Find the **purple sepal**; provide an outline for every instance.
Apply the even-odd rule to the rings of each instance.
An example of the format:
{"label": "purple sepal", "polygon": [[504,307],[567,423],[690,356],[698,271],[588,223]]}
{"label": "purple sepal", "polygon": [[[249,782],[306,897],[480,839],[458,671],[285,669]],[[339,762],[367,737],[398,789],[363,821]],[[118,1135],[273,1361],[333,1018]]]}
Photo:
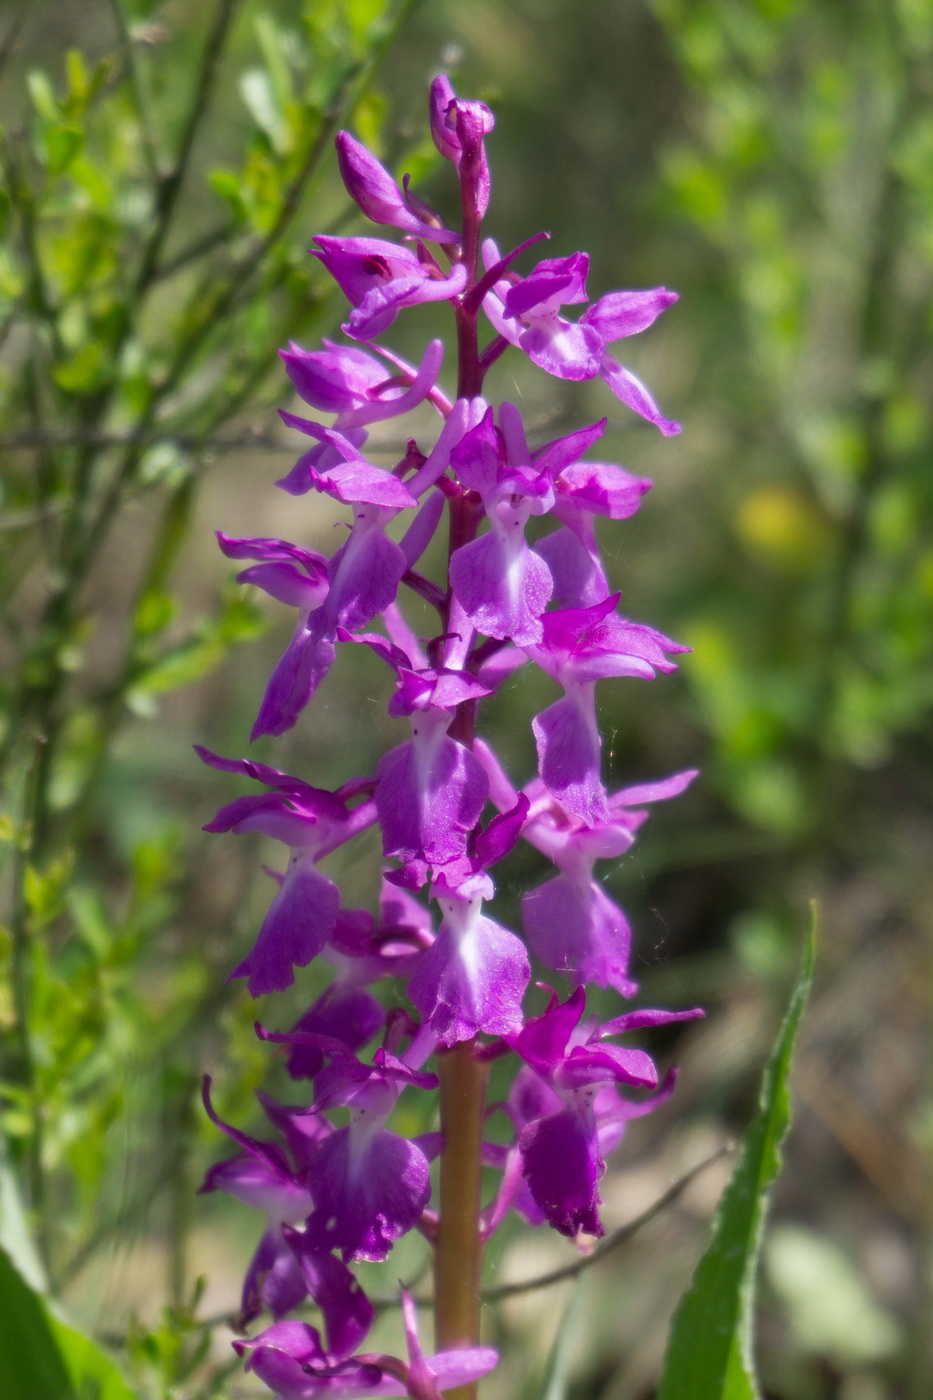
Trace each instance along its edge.
{"label": "purple sepal", "polygon": [[246,1271],[241,1297],[241,1305],[236,1324],[244,1328],[267,1308],[277,1320],[300,1305],[308,1291],[302,1273],[293,1254],[284,1241],[282,1225],[274,1224],[265,1231]]}
{"label": "purple sepal", "polygon": [[609,812],[605,791],[600,776],[600,738],[596,721],[593,688],[593,683],[568,687],[568,693],[533,719],[532,726],[536,740],[541,780],[549,791],[571,815],[589,825],[608,820]]}
{"label": "purple sepal", "polygon": [[318,1397],[330,1397],[334,1400],[362,1400],[366,1397],[405,1396],[407,1386],[395,1376],[388,1374],[370,1358],[341,1358],[324,1352],[317,1329],[296,1319],[276,1323],[252,1339],[237,1339],[231,1344],[238,1355],[245,1356],[245,1370],[252,1371],[276,1393],[276,1400],[314,1400]]}
{"label": "purple sepal", "polygon": [[283,883],[270,905],[253,949],[229,974],[228,980],[247,976],[249,993],[254,998],[272,991],[284,990],[294,982],[294,966],[305,966],[322,951],[336,919],[340,901],[339,890],[335,884],[316,869],[312,858],[299,852],[293,855]]}
{"label": "purple sepal", "polygon": [[313,1250],[307,1233],[284,1227],[284,1239],[292,1252],[307,1292],[322,1313],[330,1353],[335,1356],[346,1357],[359,1347],[369,1331],[375,1315],[374,1308],[354,1276],[344,1263],[331,1254]]}
{"label": "purple sepal", "polygon": [[609,586],[596,545],[595,532],[591,529],[585,544],[581,532],[567,527],[563,527],[537,540],[534,546],[535,552],[543,558],[549,569],[553,583],[553,601],[558,608],[587,608],[601,602],[609,591]]}
{"label": "purple sepal", "polygon": [[440,243],[457,242],[459,234],[446,229],[438,221],[430,222],[418,217],[408,206],[405,195],[386,169],[369,150],[347,132],[341,130],[335,140],[340,173],[349,194],[371,221],[378,224],[388,224],[425,239]]}
{"label": "purple sepal", "polygon": [[293,727],[332,665],[335,657],[335,647],[330,639],[309,628],[305,620],[301,618],[285,651],[273,669],[250,735],[251,742],[266,734],[277,736]]}
{"label": "purple sepal", "polygon": [[368,340],[378,336],[391,325],[402,308],[430,301],[450,299],[464,290],[468,274],[463,264],[456,264],[446,278],[434,264],[422,262],[417,253],[407,248],[374,239],[362,238],[339,238],[321,235],[314,240],[320,247],[312,252],[329,271],[354,307],[345,330],[354,340]]}
{"label": "purple sepal", "polygon": [[388,377],[385,367],[371,355],[355,346],[340,346],[324,338],[322,351],[307,351],[294,342],[289,342],[289,349],[279,353],[293,386],[301,398],[312,407],[322,412],[347,413],[361,406],[377,388],[385,383]]}
{"label": "purple sepal", "polygon": [[[331,985],[315,1003],[301,1016],[292,1029],[296,1031],[308,1031],[338,1040],[352,1051],[358,1050],[370,1040],[382,1026],[384,1019],[383,1009],[373,996],[361,987],[343,986],[339,982]],[[290,1077],[314,1079],[324,1064],[324,1052],[319,1046],[295,1042],[286,1065]]]}

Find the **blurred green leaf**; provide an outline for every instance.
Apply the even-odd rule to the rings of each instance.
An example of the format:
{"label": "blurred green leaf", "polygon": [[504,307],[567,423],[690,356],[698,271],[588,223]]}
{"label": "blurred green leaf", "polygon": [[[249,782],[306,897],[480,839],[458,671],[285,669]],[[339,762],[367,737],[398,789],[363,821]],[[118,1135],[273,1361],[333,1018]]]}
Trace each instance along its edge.
{"label": "blurred green leaf", "polygon": [[3,1400],[92,1400],[138,1400],[108,1356],[91,1340],[55,1316],[46,1301],[23,1280],[4,1249],[0,1248],[0,1307],[4,1320],[4,1331],[12,1343],[4,1346],[3,1367]]}
{"label": "blurred green leaf", "polygon": [[672,1325],[658,1400],[754,1400],[759,1394],[752,1353],[756,1272],[770,1190],[780,1171],[782,1142],[790,1125],[791,1109],[788,1083],[796,1039],[811,987],[815,957],[816,923],[813,913],[802,966],[763,1081],[759,1112],[748,1129],[731,1181],[717,1210],[712,1240],[677,1311]]}
{"label": "blurred green leaf", "polygon": [[891,1316],[874,1301],[856,1263],[837,1244],[802,1226],[786,1224],[775,1227],[765,1247],[765,1265],[768,1281],[786,1308],[799,1344],[808,1351],[831,1357],[841,1366],[861,1365],[890,1356],[900,1343],[899,1329]]}

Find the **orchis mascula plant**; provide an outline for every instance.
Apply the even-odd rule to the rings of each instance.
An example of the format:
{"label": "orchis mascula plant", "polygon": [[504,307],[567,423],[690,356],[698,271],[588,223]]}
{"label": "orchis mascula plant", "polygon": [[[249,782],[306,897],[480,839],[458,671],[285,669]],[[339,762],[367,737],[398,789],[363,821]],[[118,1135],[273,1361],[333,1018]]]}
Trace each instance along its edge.
{"label": "orchis mascula plant", "polygon": [[[251,952],[233,970],[255,997],[291,986],[295,970],[322,955],[337,970],[332,984],[288,1032],[259,1034],[289,1047],[288,1071],[315,1086],[307,1108],[261,1100],[280,1141],[255,1140],[217,1119],[205,1085],[206,1110],[240,1151],[210,1171],[203,1190],[221,1189],[266,1212],[267,1225],[245,1279],[241,1324],[271,1312],[273,1325],[235,1348],[281,1399],[403,1395],[432,1400],[443,1390],[468,1387],[495,1364],[496,1353],[477,1344],[482,1246],[510,1210],[571,1237],[601,1234],[599,1180],[628,1120],[660,1103],[674,1088],[645,1052],[614,1041],[638,1029],[698,1016],[700,1011],[637,1010],[599,1024],[585,1013],[587,983],[631,996],[628,923],[594,876],[594,865],[628,851],[651,803],[681,793],[693,771],[609,794],[603,784],[594,689],[601,679],[671,672],[680,646],[649,626],[622,618],[600,561],[594,520],[632,516],[650,483],[587,455],[604,431],[605,420],[533,449],[514,405],[491,406],[482,396],[485,372],[512,345],[558,379],[603,379],[617,397],[668,435],[678,431],[637,378],[609,353],[616,341],[647,328],[676,297],[664,289],[614,292],[588,304],[586,254],[544,259],[522,277],[513,264],[542,234],[505,255],[480,233],[491,190],[484,143],[494,119],[483,103],[458,99],[444,76],[430,92],[433,141],[459,173],[462,226],[451,229],[347,132],[336,138],[342,175],[350,194],[370,220],[402,230],[407,240],[319,236],[315,252],[351,302],[346,344],[282,352],[293,386],[310,408],[337,416],[332,426],[282,413],[311,442],[280,486],[297,497],[313,489],[338,498],[353,514],[349,535],[331,559],[281,539],[218,537],[227,557],[254,561],[238,576],[298,610],[296,629],[269,682],[252,735],[278,735],[295,724],[334,664],[338,646],[365,645],[381,660],[394,687],[387,707],[405,736],[368,774],[329,792],[260,763],[199,752],[207,764],[252,779],[263,789],[224,806],[206,830],[265,833],[289,847],[289,862]],[[411,1299],[403,1300],[409,1360],[361,1352],[374,1312],[348,1266],[386,1258],[398,1237],[419,1229],[435,1248],[436,1356],[421,1354]],[[548,673],[562,693],[533,720],[539,771],[519,792],[491,747],[475,735],[477,710],[515,668],[529,663]],[[457,388],[452,402],[438,384],[444,346],[433,340],[416,368],[374,342],[406,307],[441,299],[451,306],[457,331]],[[338,886],[318,867],[322,858],[377,823],[385,862],[379,913],[344,907]],[[552,862],[556,872],[522,899],[524,940],[484,911],[495,890],[489,872],[522,838]],[[438,414],[439,432],[431,444],[414,441],[391,471],[364,456],[368,426],[426,403]],[[514,1130],[509,1145],[483,1143],[487,1064],[510,1052],[518,1068],[504,1108]],[[440,1085],[440,1131],[409,1141],[387,1126],[400,1093],[426,1094]],[[530,953],[574,987],[564,1002],[552,991],[542,1012],[526,1014]],[[437,610],[436,635],[419,640],[398,604],[402,584]],[[447,576],[433,580],[417,569],[446,512],[449,537]],[[385,977],[405,978],[411,1011],[386,1012],[367,988]],[[285,1316],[308,1298],[320,1309],[324,1332]],[[499,1189],[485,1205],[479,1196],[482,1164],[501,1170]],[[551,514],[558,528],[528,542],[530,518]],[[439,1200],[433,1205],[429,1162],[440,1153]],[[350,1110],[344,1127],[327,1117],[336,1107]],[[585,303],[579,320],[565,319],[563,308]],[[493,333],[480,349],[483,318]]]}

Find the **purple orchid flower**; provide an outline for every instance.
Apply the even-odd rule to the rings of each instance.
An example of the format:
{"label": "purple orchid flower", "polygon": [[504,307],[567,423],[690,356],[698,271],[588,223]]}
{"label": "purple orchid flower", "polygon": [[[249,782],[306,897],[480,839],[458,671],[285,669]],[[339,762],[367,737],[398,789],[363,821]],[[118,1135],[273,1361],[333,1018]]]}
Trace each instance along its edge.
{"label": "purple orchid flower", "polygon": [[395,671],[398,685],[388,707],[390,715],[410,718],[411,739],[386,754],[377,765],[375,800],[383,835],[383,853],[406,862],[418,861],[429,867],[439,867],[465,852],[468,833],[476,826],[487,798],[488,786],[484,772],[470,750],[447,736],[456,705],[489,694],[488,688],[465,672],[425,667],[414,669],[411,657],[399,647],[374,634],[350,635],[341,631],[341,639],[366,644]]}
{"label": "purple orchid flower", "polygon": [[532,804],[522,835],[558,866],[560,874],[522,896],[522,921],[532,950],[548,968],[565,973],[581,983],[613,987],[625,997],[634,995],[638,985],[627,976],[632,931],[622,910],[610,899],[592,875],[596,859],[616,859],[630,849],[639,826],[647,819],[648,812],[635,810],[636,804],[665,800],[683,792],[697,775],[697,770],[687,770],[660,781],[622,790],[608,797],[609,819],[588,827],[560,807],[536,779],[525,790]]}
{"label": "purple orchid flower", "polygon": [[602,434],[606,422],[602,421],[544,446],[533,455],[534,465],[548,468],[554,480],[553,514],[564,526],[536,541],[535,550],[548,564],[554,583],[554,600],[561,608],[586,608],[602,602],[610,591],[602,565],[595,530],[595,516],[626,520],[638,510],[643,495],[653,484],[645,478],[637,478],[617,465],[582,461],[581,456]]}
{"label": "purple orchid flower", "polygon": [[350,1107],[350,1123],[326,1136],[310,1164],[308,1180],[316,1208],[307,1221],[308,1241],[317,1252],[341,1251],[345,1259],[385,1260],[395,1241],[417,1224],[430,1198],[429,1162],[421,1147],[383,1127],[403,1087],[437,1088],[437,1076],[417,1071],[380,1048],[369,1066],[346,1053],[335,1054],[331,1064],[317,1075],[314,1114],[338,1106]]}
{"label": "purple orchid flower", "polygon": [[[322,956],[337,969],[334,981],[293,1027],[294,1031],[306,1032],[341,1041],[348,1050],[356,1051],[366,1044],[384,1023],[384,1009],[364,987],[387,977],[407,977],[413,970],[423,949],[433,941],[428,913],[405,892],[384,881],[378,925],[366,910],[340,911]],[[324,1052],[316,1041],[296,1039],[286,1066],[292,1078],[314,1078],[323,1066]]]}
{"label": "purple orchid flower", "polygon": [[[664,288],[609,293],[588,308],[576,324],[560,316],[561,307],[589,301],[585,287],[589,264],[588,254],[576,252],[568,257],[542,260],[525,279],[500,280],[484,299],[484,311],[500,335],[524,351],[535,364],[556,377],[569,380],[588,380],[600,376],[620,401],[657,426],[666,437],[680,432],[680,424],[663,416],[645,384],[608,354],[608,345],[646,329],[679,295]],[[491,270],[500,260],[499,250],[491,239],[483,244],[484,265]]]}
{"label": "purple orchid flower", "polygon": [[[267,1225],[248,1267],[244,1280],[238,1325],[244,1327],[267,1307],[277,1319],[301,1303],[309,1292],[302,1271],[284,1236],[281,1226],[298,1224],[308,1216],[314,1206],[305,1181],[311,1139],[298,1137],[297,1167],[292,1166],[281,1146],[250,1137],[220,1119],[210,1101],[210,1076],[203,1077],[203,1103],[210,1120],[241,1147],[240,1153],[211,1167],[199,1190],[199,1195],[221,1190],[247,1205],[264,1210]],[[315,1143],[330,1132],[330,1126],[324,1119],[315,1123]]]}
{"label": "purple orchid flower", "polygon": [[481,1034],[504,1036],[515,1032],[522,1022],[522,1000],[531,976],[525,946],[517,936],[482,913],[483,898],[492,895],[491,882],[481,875],[450,888],[443,874],[435,882],[433,892],[444,916],[435,943],[425,952],[409,983],[408,995],[439,1044],[448,1047]]}
{"label": "purple orchid flower", "polygon": [[390,225],[422,238],[439,243],[453,243],[460,235],[444,228],[438,216],[429,211],[420,200],[416,202],[406,189],[405,194],[385,168],[370,151],[346,131],[340,131],[335,140],[340,173],[349,194],[373,223]]}
{"label": "purple orchid flower", "polygon": [[375,811],[367,804],[350,813],[344,801],[334,793],[314,788],[298,779],[249,760],[226,760],[197,745],[195,750],[207,765],[251,777],[273,790],[265,794],[238,798],[218,811],[204,829],[211,832],[259,832],[287,844],[292,852],[287,870],[263,922],[254,948],[230,974],[230,979],[247,976],[250,995],[254,997],[290,986],[294,980],[293,966],[305,966],[322,951],[336,921],[340,900],[338,887],[318,870],[315,861],[375,820]]}
{"label": "purple orchid flower", "polygon": [[430,255],[376,239],[362,238],[342,238],[320,235],[314,240],[320,247],[312,252],[323,264],[355,308],[343,329],[353,340],[368,340],[380,334],[391,325],[402,308],[439,300],[449,300],[464,291],[468,275],[462,264],[455,264],[446,277]]}
{"label": "purple orchid flower", "polygon": [[[509,1043],[561,1101],[559,1109],[528,1121],[519,1137],[522,1171],[532,1197],[553,1227],[572,1238],[581,1231],[599,1236],[604,1233],[598,1212],[600,1201],[597,1185],[606,1168],[601,1152],[595,1102],[600,1089],[615,1084],[647,1089],[658,1087],[657,1070],[645,1051],[601,1044],[605,1037],[644,1027],[694,1019],[704,1014],[697,1009],[675,1012],[648,1010],[634,1012],[597,1026],[579,1026],[585,1006],[585,988],[579,987],[564,1004],[554,994],[544,1014],[529,1021]],[[650,1105],[654,1106],[671,1091],[665,1083]]]}
{"label": "purple orchid flower", "polygon": [[378,470],[363,461],[359,451],[366,437],[364,429],[373,423],[409,412],[429,398],[442,413],[450,413],[451,407],[436,385],[443,358],[443,343],[436,340],[430,342],[417,370],[399,357],[382,352],[402,373],[388,377],[384,367],[370,355],[356,347],[337,347],[326,341],[324,352],[308,352],[291,343],[289,351],[279,352],[298,394],[315,409],[338,414],[329,435],[320,424],[310,425],[306,420],[283,414],[284,421],[319,439],[319,445],[301,456],[293,469],[276,484],[291,494],[300,496],[319,484],[321,475],[347,462],[363,463],[370,474]]}
{"label": "purple orchid flower", "polygon": [[408,1396],[413,1400],[436,1400],[441,1392],[471,1383],[492,1370],[499,1358],[492,1348],[480,1347],[449,1349],[425,1358],[420,1346],[414,1304],[406,1290],[401,1292],[409,1361],[377,1353],[338,1358],[323,1350],[317,1330],[303,1322],[279,1322],[251,1340],[239,1339],[232,1344],[240,1355],[247,1354],[246,1370],[252,1370],[278,1394],[278,1400],[314,1400],[318,1397],[331,1397],[336,1400]]}
{"label": "purple orchid flower", "polygon": [[238,582],[258,586],[277,600],[298,609],[299,616],[292,638],[270,676],[251,735],[253,739],[264,733],[280,733],[293,726],[334,659],[333,642],[309,626],[309,617],[318,610],[329,593],[328,561],[320,555],[278,539],[230,538],[218,530],[217,537],[222,551],[227,557],[236,559],[251,558],[261,562],[237,574]]}
{"label": "purple orchid flower", "polygon": [[512,404],[504,403],[500,410],[500,430],[495,429],[491,409],[451,452],[451,462],[462,485],[480,495],[492,529],[453,552],[449,567],[450,583],[459,604],[477,630],[495,639],[510,639],[521,646],[541,641],[541,617],[552,596],[553,582],[546,562],[526,544],[524,529],[530,515],[545,513],[555,501],[548,469],[532,466],[520,416]]}
{"label": "purple orchid flower", "polygon": [[600,775],[600,739],[595,711],[595,683],[600,678],[626,676],[654,679],[656,671],[671,672],[677,667],[666,655],[690,650],[647,626],[622,620],[614,611],[621,595],[615,594],[591,608],[553,610],[542,617],[543,635],[541,644],[522,648],[564,688],[564,697],[536,716],[532,726],[537,742],[540,776],[546,788],[569,813],[588,825],[609,820],[609,811]]}
{"label": "purple orchid flower", "polygon": [[432,84],[429,107],[432,139],[440,153],[452,162],[462,174],[466,174],[472,196],[471,207],[479,219],[485,214],[489,202],[491,185],[483,138],[494,129],[494,117],[489,108],[481,102],[457,99],[446,75],[439,75]]}

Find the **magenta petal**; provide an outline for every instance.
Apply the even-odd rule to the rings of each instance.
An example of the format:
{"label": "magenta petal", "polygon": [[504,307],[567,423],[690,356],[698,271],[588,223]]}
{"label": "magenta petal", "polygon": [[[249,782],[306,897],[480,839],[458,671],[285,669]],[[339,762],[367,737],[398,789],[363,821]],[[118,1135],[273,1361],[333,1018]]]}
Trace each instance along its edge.
{"label": "magenta petal", "polygon": [[322,343],[325,348],[319,351],[308,351],[291,341],[288,350],[279,352],[293,386],[304,401],[317,410],[325,412],[345,413],[358,407],[377,386],[384,382],[387,376],[385,366],[368,353],[355,346],[339,346],[325,339]]}
{"label": "magenta petal", "polygon": [[425,239],[441,243],[457,241],[459,235],[417,217],[407,206],[401,189],[385,168],[367,148],[345,131],[340,131],[335,139],[340,173],[348,192],[369,219],[378,224],[388,224]]}
{"label": "magenta petal", "polygon": [[568,497],[578,506],[588,511],[614,519],[630,518],[638,509],[643,495],[652,485],[650,480],[638,477],[613,464],[576,462],[563,470],[555,483],[558,497]]}
{"label": "magenta petal", "polygon": [[471,752],[445,734],[451,718],[449,712],[428,710],[412,718],[412,740],[384,756],[378,764],[375,801],[383,833],[384,853],[406,860],[422,857],[430,863],[442,864],[465,853],[467,834],[479,820],[488,792],[488,781],[482,768]]}
{"label": "magenta petal", "polygon": [[374,1130],[361,1114],[358,1121],[337,1131],[323,1143],[313,1162],[308,1180],[317,1207],[308,1222],[308,1242],[321,1251],[341,1250],[346,1263],[353,1259],[384,1261],[396,1240],[415,1226],[430,1197],[429,1167],[424,1155],[416,1146],[395,1134],[380,1129]]}
{"label": "magenta petal", "polygon": [[438,1389],[443,1392],[468,1384],[491,1371],[498,1362],[498,1354],[493,1348],[475,1347],[441,1351],[426,1359],[426,1366],[435,1379]]}
{"label": "magenta petal", "polygon": [[534,1199],[544,1211],[550,1224],[562,1234],[574,1238],[581,1230],[600,1237],[604,1232],[598,1213],[600,1202],[598,1183],[605,1170],[605,1164],[600,1155],[593,1113],[574,1108],[565,1110],[532,1123],[525,1128],[520,1139],[524,1175]]}
{"label": "magenta petal", "polygon": [[330,635],[334,635],[339,625],[351,631],[366,625],[395,600],[400,581],[408,566],[400,546],[384,534],[384,527],[389,517],[378,506],[364,505],[357,506],[351,535],[332,558],[330,568],[330,591],[321,611]]}
{"label": "magenta petal", "polygon": [[678,300],[678,294],[662,287],[643,291],[619,291],[605,295],[585,311],[581,320],[595,329],[607,345],[617,340],[640,332],[649,327],[663,311]]}
{"label": "magenta petal", "polygon": [[518,344],[535,364],[555,377],[576,381],[593,379],[599,372],[603,351],[603,344],[599,336],[587,326],[568,322],[555,313],[546,317],[536,318],[532,325],[518,336]]}
{"label": "magenta petal", "polygon": [[332,665],[335,654],[333,642],[308,626],[306,620],[301,618],[287,647],[272,672],[250,737],[254,740],[264,734],[278,735],[292,728]]}
{"label": "magenta petal", "polygon": [[522,900],[523,922],[532,950],[545,965],[586,984],[594,983],[602,987],[612,986],[624,996],[631,996],[637,988],[628,976],[631,929],[623,913],[594,881],[574,882],[565,875],[560,875],[525,895]]}
{"label": "magenta petal", "polygon": [[248,977],[248,990],[254,998],[271,991],[284,990],[294,982],[293,967],[306,965],[321,952],[337,917],[340,895],[337,886],[318,871],[309,857],[298,855],[293,857],[285,878],[268,911],[253,949],[231,973],[229,978]]}
{"label": "magenta petal", "polygon": [[596,550],[589,550],[574,530],[563,527],[536,541],[533,550],[546,561],[553,581],[554,592],[552,601],[560,608],[587,608],[601,601],[608,594],[608,583]]}
{"label": "magenta petal", "polygon": [[531,975],[525,946],[515,935],[479,913],[479,900],[467,905],[444,900],[445,918],[434,944],[424,954],[410,982],[407,994],[442,1045],[449,1046],[479,1034],[504,1035],[515,1032],[521,1024],[523,996]]}
{"label": "magenta petal", "polygon": [[247,1269],[242,1290],[239,1325],[244,1327],[265,1309],[269,1309],[277,1320],[300,1304],[308,1293],[304,1278],[292,1252],[284,1242],[281,1225],[275,1224],[265,1231]]}
{"label": "magenta petal", "polygon": [[546,788],[571,814],[588,825],[611,819],[606,796],[600,777],[600,739],[596,722],[592,686],[580,685],[535,717],[532,724],[537,744],[540,777]]}
{"label": "magenta petal", "polygon": [[[372,1038],[383,1024],[384,1016],[382,1007],[370,993],[359,987],[344,987],[334,983],[300,1018],[292,1029],[296,1031],[308,1031],[340,1041],[351,1051],[357,1051]],[[322,1068],[325,1054],[320,1047],[296,1042],[291,1050],[286,1067],[291,1078],[314,1078]]]}
{"label": "magenta petal", "polygon": [[418,503],[402,482],[388,471],[366,462],[362,457],[333,466],[321,472],[312,469],[309,474],[313,485],[319,490],[327,493],[346,503],[360,502],[387,508],[398,508],[413,507]]}
{"label": "magenta petal", "polygon": [[456,596],[470,620],[480,632],[498,639],[510,639],[520,645],[533,644],[540,641],[542,633],[540,618],[549,603],[553,589],[551,574],[545,561],[528,546],[524,538],[522,513],[499,507],[492,531],[456,550],[450,559],[450,581]]}
{"label": "magenta petal", "polygon": [[632,373],[607,354],[604,355],[598,372],[613,393],[625,404],[659,428],[664,436],[677,435],[681,430],[681,424],[665,418],[645,385]]}
{"label": "magenta petal", "polygon": [[[550,1004],[543,1014],[527,1020],[513,1046],[524,1060],[543,1075],[547,1075],[563,1061],[570,1038],[579,1023],[585,1009],[586,994],[584,986],[578,986],[565,1002],[560,1003],[552,991]],[[521,1113],[526,1121],[534,1116],[542,1116],[542,1113],[532,1113],[533,1101],[530,1084],[526,1084],[524,1101],[521,1106]],[[548,1088],[547,1093],[553,1097],[552,1091]],[[515,1106],[510,1094],[510,1105]]]}
{"label": "magenta petal", "polygon": [[374,1316],[374,1309],[349,1268],[332,1254],[312,1250],[307,1234],[286,1228],[284,1235],[302,1276],[307,1291],[323,1315],[330,1354],[343,1360],[357,1349],[369,1332]]}

